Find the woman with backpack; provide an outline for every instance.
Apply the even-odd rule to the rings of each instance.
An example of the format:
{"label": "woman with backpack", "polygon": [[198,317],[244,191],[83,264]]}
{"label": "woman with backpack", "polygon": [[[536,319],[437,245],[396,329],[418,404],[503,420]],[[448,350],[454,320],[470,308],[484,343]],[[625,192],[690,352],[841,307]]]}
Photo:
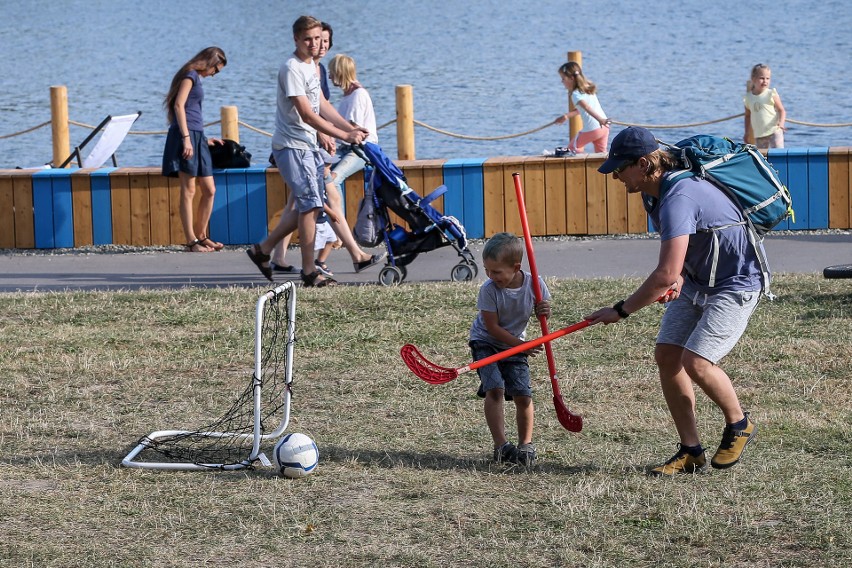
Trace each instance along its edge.
{"label": "woman with backpack", "polygon": [[741,406],[730,378],[717,363],[733,349],[744,332],[760,298],[764,283],[757,247],[751,243],[738,206],[714,184],[698,175],[675,179],[671,172],[682,169],[678,156],[660,149],[653,135],[645,128],[629,127],[615,137],[608,157],[598,171],[622,182],[628,193],[641,193],[646,210],[660,234],[661,246],[658,265],[634,293],[612,306],[600,309],[585,318],[593,323],[617,323],[666,294],[667,305],[656,341],[655,356],[663,393],[679,437],[678,449],[673,458],[649,471],[653,476],[700,472],[706,468],[705,451],[700,441],[696,418],[693,382],[722,410],[725,422],[721,443],[711,461],[713,468],[726,469],[738,463],[746,447],[755,438],[757,427]]}
{"label": "woman with backpack", "polygon": [[558,72],[561,78],[563,86],[568,90],[575,109],[556,118],[556,123],[562,124],[574,116],[580,116],[583,124],[582,129],[569,143],[568,150],[576,154],[583,151],[586,145],[593,144],[594,151],[599,153],[606,152],[611,120],[608,119],[601,106],[596,93],[597,89],[595,84],[586,79],[579,64],[575,62],[569,62],[560,66]]}

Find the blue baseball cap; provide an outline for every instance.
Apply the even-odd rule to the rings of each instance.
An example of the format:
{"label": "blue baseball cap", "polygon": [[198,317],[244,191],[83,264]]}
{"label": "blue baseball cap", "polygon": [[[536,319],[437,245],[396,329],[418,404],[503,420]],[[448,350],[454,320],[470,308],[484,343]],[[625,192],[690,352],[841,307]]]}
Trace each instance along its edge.
{"label": "blue baseball cap", "polygon": [[659,145],[651,132],[645,128],[630,126],[620,132],[612,141],[608,157],[598,169],[599,173],[606,174],[611,173],[626,162],[638,159],[658,149]]}

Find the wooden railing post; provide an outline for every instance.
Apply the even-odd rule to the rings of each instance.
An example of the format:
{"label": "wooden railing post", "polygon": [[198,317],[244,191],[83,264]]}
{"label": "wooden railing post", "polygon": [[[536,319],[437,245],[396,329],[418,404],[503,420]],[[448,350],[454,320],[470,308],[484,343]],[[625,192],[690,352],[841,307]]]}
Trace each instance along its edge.
{"label": "wooden railing post", "polygon": [[[576,135],[581,131],[583,124],[582,119],[579,115],[571,118],[569,124],[569,132],[570,140],[573,140]],[[570,62],[575,62],[582,67],[582,51],[569,51],[567,54],[567,60]],[[571,99],[570,92],[568,96],[569,100],[569,110],[574,110],[574,105]],[[582,149],[578,149],[578,151],[582,151]]]}
{"label": "wooden railing post", "polygon": [[52,146],[53,155],[52,162],[55,168],[70,156],[70,142],[68,116],[67,88],[63,85],[50,87],[51,114]]}
{"label": "wooden railing post", "polygon": [[413,89],[411,85],[397,85],[395,90],[396,96],[396,118],[398,159],[403,160],[415,160],[414,116],[413,101]]}
{"label": "wooden railing post", "polygon": [[221,137],[224,139],[229,139],[239,143],[239,135],[238,108],[235,106],[222,106],[220,110],[221,120]]}

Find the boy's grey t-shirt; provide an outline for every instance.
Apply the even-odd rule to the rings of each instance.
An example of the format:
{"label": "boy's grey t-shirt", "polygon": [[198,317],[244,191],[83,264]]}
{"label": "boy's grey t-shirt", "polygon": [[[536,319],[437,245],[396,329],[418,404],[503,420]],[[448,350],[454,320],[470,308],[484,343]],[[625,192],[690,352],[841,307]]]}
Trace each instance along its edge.
{"label": "boy's grey t-shirt", "polygon": [[317,149],[317,133],[315,129],[303,121],[290,97],[303,96],[307,98],[313,112],[319,114],[321,93],[320,80],[316,66],[312,61],[307,63],[300,60],[292,55],[279,69],[277,84],[277,102],[275,122],[275,129],[272,139],[273,149],[291,148],[309,150]]}
{"label": "boy's grey t-shirt", "polygon": [[[500,289],[489,279],[484,282],[479,291],[476,308],[480,311],[474,320],[470,330],[470,341],[486,341],[502,351],[511,347],[493,338],[486,329],[481,313],[482,311],[497,312],[499,325],[521,340],[525,340],[525,331],[530,318],[534,314],[535,297],[532,285],[532,275],[525,271],[521,271],[524,279],[521,286],[516,289]],[[550,293],[544,281],[539,278],[543,300],[550,300]]]}

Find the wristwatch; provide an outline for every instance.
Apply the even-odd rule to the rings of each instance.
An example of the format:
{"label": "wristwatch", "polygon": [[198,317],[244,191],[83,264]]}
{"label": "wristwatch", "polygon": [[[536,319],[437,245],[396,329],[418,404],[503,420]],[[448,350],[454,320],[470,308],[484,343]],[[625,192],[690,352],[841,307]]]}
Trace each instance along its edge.
{"label": "wristwatch", "polygon": [[613,305],[613,308],[618,314],[622,319],[629,317],[630,314],[624,310],[623,306],[626,300],[622,300]]}

